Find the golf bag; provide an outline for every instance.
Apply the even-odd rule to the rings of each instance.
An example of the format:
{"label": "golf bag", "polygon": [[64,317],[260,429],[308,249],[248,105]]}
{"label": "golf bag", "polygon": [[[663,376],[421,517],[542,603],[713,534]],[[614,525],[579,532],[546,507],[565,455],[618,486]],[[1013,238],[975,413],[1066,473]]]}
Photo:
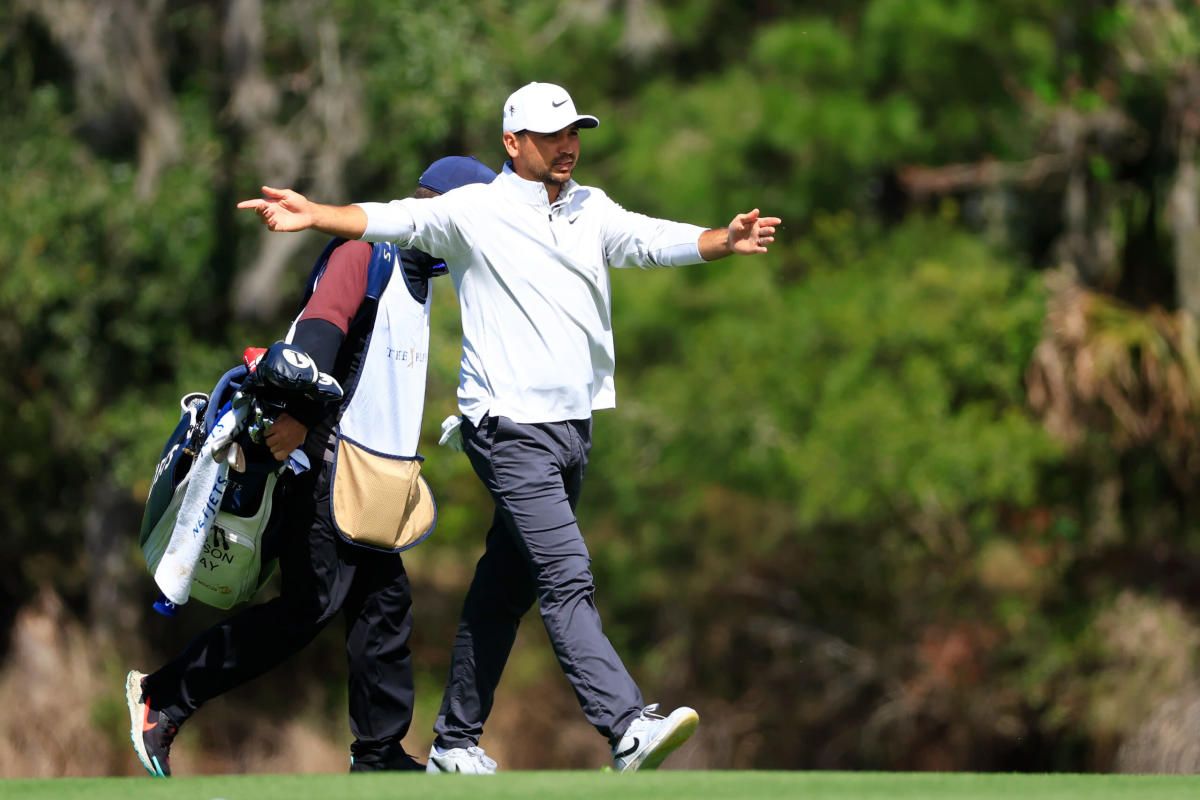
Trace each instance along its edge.
{"label": "golf bag", "polygon": [[191,393],[180,399],[181,418],[164,445],[147,500],[139,540],[148,567],[163,593],[154,608],[169,617],[190,597],[224,610],[251,599],[272,574],[276,559],[264,560],[263,551],[280,524],[277,509],[280,475],[286,470],[301,472],[308,467],[306,455],[297,448],[285,462],[276,461],[262,437],[295,393],[325,403],[341,398],[341,388],[330,376],[318,372],[308,355],[293,346],[279,341],[269,349],[247,348],[242,364],[224,373],[209,394]]}

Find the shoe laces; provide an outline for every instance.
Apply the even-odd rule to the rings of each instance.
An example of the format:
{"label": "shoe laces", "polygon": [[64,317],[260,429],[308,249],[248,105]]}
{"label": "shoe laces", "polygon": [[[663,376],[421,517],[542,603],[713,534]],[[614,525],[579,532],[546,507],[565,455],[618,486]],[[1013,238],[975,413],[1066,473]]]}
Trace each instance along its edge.
{"label": "shoe laces", "polygon": [[487,756],[483,748],[476,746],[472,746],[465,749],[468,755],[479,760],[485,766],[490,769],[497,768],[497,762]]}
{"label": "shoe laces", "polygon": [[164,725],[162,733],[162,744],[167,747],[171,745],[179,729],[178,725],[174,723],[167,717],[164,714],[162,718]]}
{"label": "shoe laces", "polygon": [[159,723],[154,732],[157,736],[157,745],[165,750],[169,750],[180,727],[175,723],[165,714],[161,712],[157,712],[158,721]]}
{"label": "shoe laces", "polygon": [[[160,711],[155,711],[159,719],[160,726],[157,729],[161,746],[169,749],[179,729],[179,725],[174,722],[164,713]],[[145,678],[143,678],[141,685],[142,694],[141,698],[141,702],[149,707],[150,699],[145,687]]]}
{"label": "shoe laces", "polygon": [[659,703],[653,703],[643,708],[632,722],[626,731],[623,737],[628,737],[642,731],[651,729],[666,718],[653,712],[659,708]]}
{"label": "shoe laces", "polygon": [[638,719],[642,721],[653,721],[665,719],[666,718],[658,714],[654,713],[659,707],[659,703],[653,703],[643,708],[639,713]]}

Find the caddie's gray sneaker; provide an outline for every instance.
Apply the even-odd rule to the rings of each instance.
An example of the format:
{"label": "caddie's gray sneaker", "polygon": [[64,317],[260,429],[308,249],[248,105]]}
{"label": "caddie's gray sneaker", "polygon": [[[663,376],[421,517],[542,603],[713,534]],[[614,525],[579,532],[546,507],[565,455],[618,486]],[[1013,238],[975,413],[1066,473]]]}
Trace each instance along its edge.
{"label": "caddie's gray sneaker", "polygon": [[439,753],[435,744],[431,749],[426,768],[426,773],[495,774],[497,767],[497,762],[487,756],[484,750],[476,745],[466,748],[452,748]]}
{"label": "caddie's gray sneaker", "polygon": [[631,724],[613,750],[615,770],[619,772],[656,769],[668,755],[685,742],[695,730],[699,721],[698,712],[688,707],[679,707],[665,718],[653,713],[658,707],[658,703],[647,706]]}

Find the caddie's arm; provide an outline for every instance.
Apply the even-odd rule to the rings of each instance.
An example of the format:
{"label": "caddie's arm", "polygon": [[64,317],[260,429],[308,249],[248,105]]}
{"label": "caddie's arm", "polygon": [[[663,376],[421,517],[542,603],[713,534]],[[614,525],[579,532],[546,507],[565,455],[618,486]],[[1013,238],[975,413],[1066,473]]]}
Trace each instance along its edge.
{"label": "caddie's arm", "polygon": [[733,254],[749,255],[769,252],[767,246],[774,242],[775,227],[782,223],[781,218],[760,216],[760,211],[756,208],[749,212],[736,215],[728,227],[708,230],[701,233],[698,243],[698,247],[701,257],[706,261],[712,261]]}
{"label": "caddie's arm", "polygon": [[261,190],[266,197],[238,202],[237,209],[253,209],[262,219],[265,225],[272,231],[287,232],[315,229],[330,235],[351,239],[360,239],[366,230],[367,217],[363,209],[355,205],[333,206],[312,202],[302,195],[290,189],[278,189],[264,185]]}

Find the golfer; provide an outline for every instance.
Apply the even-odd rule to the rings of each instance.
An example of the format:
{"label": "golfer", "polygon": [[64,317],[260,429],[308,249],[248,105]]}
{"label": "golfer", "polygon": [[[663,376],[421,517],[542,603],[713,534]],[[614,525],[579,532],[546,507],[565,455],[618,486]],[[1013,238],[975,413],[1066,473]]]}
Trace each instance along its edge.
{"label": "golfer", "polygon": [[462,308],[463,347],[458,394],[463,445],[473,467],[495,500],[494,518],[464,604],[427,769],[431,772],[493,773],[497,764],[477,745],[522,616],[536,600],[555,653],[588,721],[608,740],[617,771],[655,768],[697,728],[698,713],[684,706],[664,717],[654,714],[603,631],[596,607],[589,555],[574,513],[581,491],[591,443],[591,412],[615,406],[614,353],[608,268],[681,266],[738,254],[766,253],[781,220],[752,211],[735,217],[727,228],[712,229],[652,218],[623,209],[598,188],[577,184],[571,177],[580,157],[580,131],[599,125],[595,116],[580,114],[565,89],[549,83],[531,83],[512,93],[502,108],[502,141],[510,161],[492,184],[466,186],[430,200],[331,206],[315,203],[292,190],[263,187],[264,198],[240,202],[238,208],[254,209],[272,231],[316,229],[333,235],[414,246],[446,261]]}

